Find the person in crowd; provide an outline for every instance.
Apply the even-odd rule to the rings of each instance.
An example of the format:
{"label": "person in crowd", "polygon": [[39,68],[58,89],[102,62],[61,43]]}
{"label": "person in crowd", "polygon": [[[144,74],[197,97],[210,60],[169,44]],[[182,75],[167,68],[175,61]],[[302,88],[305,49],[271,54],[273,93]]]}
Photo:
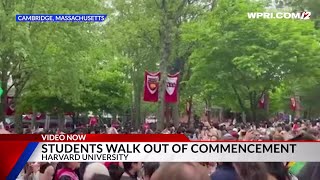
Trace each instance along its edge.
{"label": "person in crowd", "polygon": [[314,128],[311,128],[307,130],[307,134],[308,134],[312,135],[315,139],[319,139],[320,137],[320,133],[318,129]]}
{"label": "person in crowd", "polygon": [[121,180],[137,180],[138,178],[138,173],[141,169],[142,167],[142,163],[140,162],[123,162],[124,172],[122,175]]}
{"label": "person in crowd", "polygon": [[216,169],[211,176],[211,180],[238,180],[239,178],[238,174],[237,173],[235,168],[231,162],[221,162],[223,163],[218,163]]}
{"label": "person in crowd", "polygon": [[83,176],[85,172],[85,170],[87,166],[87,165],[91,164],[88,162],[84,162],[80,163],[80,164],[79,168],[75,169],[75,173],[78,175],[79,179],[79,180],[83,180]]}
{"label": "person in crowd", "polygon": [[30,179],[35,180],[39,180],[40,178],[40,171],[39,173],[40,168],[40,164],[37,162],[33,162],[35,163],[31,163],[30,165],[32,168],[32,173],[29,177]]}
{"label": "person in crowd", "polygon": [[159,162],[148,162],[144,163],[144,175],[143,180],[150,180],[150,179],[155,171],[159,168],[160,164]]}
{"label": "person in crowd", "polygon": [[195,133],[195,129],[191,128],[189,128],[186,132],[186,136],[191,140],[197,140],[196,134]]}
{"label": "person in crowd", "polygon": [[117,129],[114,125],[110,124],[106,125],[105,123],[104,127],[105,126],[107,134],[119,134],[118,130]]}
{"label": "person in crowd", "polygon": [[176,133],[176,130],[173,124],[168,124],[164,130],[160,132],[162,133],[160,134],[174,134],[175,131]]}
{"label": "person in crowd", "polygon": [[159,168],[155,171],[150,180],[210,180],[210,178],[207,172],[206,168],[205,168],[198,163],[163,163],[165,164],[161,164]]}
{"label": "person in crowd", "polygon": [[[318,180],[320,176],[320,163],[296,162],[270,163],[213,163],[211,167],[208,163],[141,163],[135,162],[123,163],[119,162],[93,163],[77,163],[69,162],[67,163],[60,163],[56,166],[51,163],[28,163],[25,169],[18,178],[20,180],[52,180],[94,180],[105,179],[120,180],[145,179],[143,180],[172,179],[176,180],[183,179],[195,179],[230,180],[252,180],[256,179],[260,180],[310,180]],[[231,140],[235,141],[239,140],[248,141],[267,140],[284,141],[288,140],[293,141],[315,141],[319,139],[320,133],[320,125],[318,122],[304,121],[297,120],[291,124],[288,122],[276,120],[266,126],[267,122],[253,125],[242,123],[235,123],[231,124],[225,123],[201,122],[198,129],[192,129],[182,123],[179,128],[169,125],[162,133],[169,134],[184,134],[192,140],[201,141]],[[107,129],[103,127],[96,126],[95,128],[83,126],[75,131],[74,129],[63,129],[67,133],[82,133],[86,134],[92,132],[100,135],[106,131],[110,134],[118,134],[143,133],[130,128],[119,128],[119,130],[113,127]],[[47,131],[53,134],[60,133],[55,129],[51,129]],[[160,133],[160,131],[155,131],[155,133]]]}
{"label": "person in crowd", "polygon": [[295,137],[289,140],[293,141],[316,141],[317,139],[311,135],[307,133],[303,132],[301,132],[301,133],[295,136]]}
{"label": "person in crowd", "polygon": [[80,163],[78,162],[65,162],[63,163],[59,163],[61,164],[57,165],[55,176],[55,180],[79,180],[79,176],[77,175],[76,170],[77,169],[80,167]]}
{"label": "person in crowd", "polygon": [[123,163],[121,162],[105,162],[104,165],[109,169],[110,166],[113,165],[118,166],[122,168],[123,168]]}
{"label": "person in crowd", "polygon": [[233,167],[234,166],[238,176],[239,176],[239,180],[278,180],[271,174],[270,174],[265,163],[248,162],[245,162],[241,163],[233,163]]}
{"label": "person in crowd", "polygon": [[200,164],[206,168],[209,175],[213,174],[214,170],[215,172],[216,167],[216,163],[212,162],[202,162],[198,163]]}
{"label": "person in crowd", "polygon": [[[290,162],[288,163],[287,164],[287,169],[288,167],[290,173],[293,175],[297,176],[298,179],[302,179],[314,180],[319,179],[320,175],[320,165],[317,169],[317,165],[319,165],[319,163],[315,163],[299,162]],[[295,137],[290,140],[292,141],[316,141],[317,139],[313,136],[305,132],[302,132]]]}
{"label": "person in crowd", "polygon": [[234,139],[234,138],[231,134],[227,133],[226,133],[222,136],[221,140],[226,141],[233,141]]}
{"label": "person in crowd", "polygon": [[110,177],[108,169],[101,163],[92,163],[88,165],[87,165],[83,176],[83,180],[97,180],[94,178],[100,177],[100,178],[104,177],[104,179],[108,179]]}
{"label": "person in crowd", "polygon": [[28,162],[25,168],[25,171],[23,177],[24,180],[39,180],[40,176],[39,178],[40,174],[39,170],[40,168],[40,164],[36,162]]}
{"label": "person in crowd", "polygon": [[306,179],[311,180],[319,180],[320,176],[320,163],[318,162],[307,162],[309,163],[305,163],[301,170],[298,172],[297,177],[300,180],[300,179],[302,180]]}
{"label": "person in crowd", "polygon": [[124,174],[124,169],[118,165],[116,164],[111,163],[108,167],[109,175],[110,173],[110,178],[113,180],[120,180],[122,176],[123,172]]}
{"label": "person in crowd", "polygon": [[276,133],[273,137],[273,141],[284,141],[285,140],[283,136],[284,135],[279,134],[281,133]]}
{"label": "person in crowd", "polygon": [[296,180],[298,179],[294,176],[289,174],[288,170],[284,164],[285,163],[279,162],[269,162],[265,163],[266,166],[269,174],[277,180]]}
{"label": "person in crowd", "polygon": [[52,180],[53,178],[55,169],[53,164],[48,162],[43,162],[38,164],[40,164],[39,172],[40,172],[39,176],[39,180]]}

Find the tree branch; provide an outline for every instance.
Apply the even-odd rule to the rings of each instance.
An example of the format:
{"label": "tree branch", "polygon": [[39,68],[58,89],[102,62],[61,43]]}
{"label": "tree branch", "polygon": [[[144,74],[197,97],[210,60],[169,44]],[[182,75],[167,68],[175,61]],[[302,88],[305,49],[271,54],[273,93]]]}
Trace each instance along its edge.
{"label": "tree branch", "polygon": [[4,1],[1,2],[3,3],[1,3],[3,7],[4,11],[6,9],[6,5]]}
{"label": "tree branch", "polygon": [[182,11],[186,4],[187,4],[188,0],[182,0],[182,1],[178,7],[176,11],[176,13],[174,17],[174,20],[177,21],[178,21],[178,17],[179,19],[182,15],[181,16],[182,12]]}
{"label": "tree branch", "polygon": [[161,7],[157,0],[154,0],[156,5],[160,10],[161,8]]}
{"label": "tree branch", "polygon": [[[32,14],[35,2],[35,0],[33,0],[31,3],[30,11],[29,14]],[[28,27],[30,30],[31,28],[31,22],[29,22]]]}
{"label": "tree branch", "polygon": [[26,75],[26,77],[24,81],[21,81],[18,85],[20,86],[16,86],[16,89],[15,96],[18,97],[20,96],[22,92],[25,87],[25,86],[30,78],[31,78],[32,73],[28,73],[30,74]]}
{"label": "tree branch", "polygon": [[12,88],[15,86],[15,83],[11,83],[13,84],[9,86],[7,92],[8,93],[11,89]]}
{"label": "tree branch", "polygon": [[240,95],[237,90],[235,86],[232,84],[231,86],[237,98],[238,102],[240,106],[243,111],[247,112],[247,109],[244,105],[240,96]]}

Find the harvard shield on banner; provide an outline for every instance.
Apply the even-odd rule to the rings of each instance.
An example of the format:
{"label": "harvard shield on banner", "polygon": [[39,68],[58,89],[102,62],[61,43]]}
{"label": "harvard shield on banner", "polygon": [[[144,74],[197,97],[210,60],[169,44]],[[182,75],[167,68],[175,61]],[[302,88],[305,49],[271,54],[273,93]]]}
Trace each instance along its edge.
{"label": "harvard shield on banner", "polygon": [[175,73],[177,74],[171,75],[169,74],[167,78],[166,85],[165,101],[168,103],[176,103],[178,100],[178,83],[179,73]]}
{"label": "harvard shield on banner", "polygon": [[157,102],[158,100],[158,94],[159,84],[160,76],[160,72],[155,73],[151,73],[146,71],[145,73],[144,88],[144,101],[153,102]]}

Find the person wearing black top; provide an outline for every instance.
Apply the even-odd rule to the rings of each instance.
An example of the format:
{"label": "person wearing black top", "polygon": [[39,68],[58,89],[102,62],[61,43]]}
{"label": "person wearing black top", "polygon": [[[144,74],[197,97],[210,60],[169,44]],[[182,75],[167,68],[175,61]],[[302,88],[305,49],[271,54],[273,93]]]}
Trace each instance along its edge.
{"label": "person wearing black top", "polygon": [[124,173],[122,175],[121,180],[137,180],[138,174],[138,173],[142,167],[142,163],[140,162],[125,162],[123,163],[124,169]]}
{"label": "person wearing black top", "polygon": [[223,162],[218,164],[215,172],[211,175],[211,179],[214,180],[238,180],[239,178],[239,177],[232,163],[230,162]]}

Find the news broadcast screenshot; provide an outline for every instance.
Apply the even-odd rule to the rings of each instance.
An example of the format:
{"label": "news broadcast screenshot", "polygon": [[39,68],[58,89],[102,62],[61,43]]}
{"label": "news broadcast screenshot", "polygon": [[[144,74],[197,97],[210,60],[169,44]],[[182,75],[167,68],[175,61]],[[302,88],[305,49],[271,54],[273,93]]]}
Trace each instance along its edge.
{"label": "news broadcast screenshot", "polygon": [[0,0],[0,180],[198,180],[320,180],[320,0]]}

